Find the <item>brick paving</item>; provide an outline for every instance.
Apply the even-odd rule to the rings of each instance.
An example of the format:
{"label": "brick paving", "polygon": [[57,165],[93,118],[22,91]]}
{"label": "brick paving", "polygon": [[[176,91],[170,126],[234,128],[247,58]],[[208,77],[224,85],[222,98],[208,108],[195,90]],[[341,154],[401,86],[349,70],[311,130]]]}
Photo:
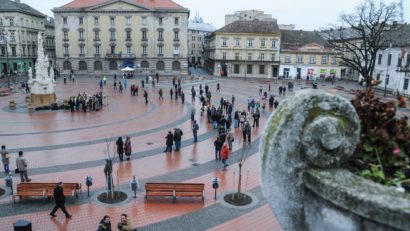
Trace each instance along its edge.
{"label": "brick paving", "polygon": [[[244,167],[243,173],[249,173],[249,181],[247,187],[258,199],[256,206],[246,209],[232,209],[220,203],[221,199],[213,200],[213,190],[209,182],[215,175],[221,179],[219,194],[232,191],[233,174],[238,172],[237,161],[242,152],[241,131],[235,128],[234,152],[228,161],[230,165],[226,171],[221,171],[222,164],[214,160],[214,152],[213,141],[218,133],[207,124],[206,117],[199,117],[199,100],[191,104],[190,88],[194,85],[198,93],[199,84],[211,86],[213,105],[219,105],[220,96],[231,100],[232,94],[236,96],[235,109],[245,110],[248,96],[257,97],[260,85],[267,91],[267,85],[257,80],[230,80],[214,78],[201,82],[184,81],[185,103],[169,99],[169,90],[171,86],[169,79],[163,80],[154,88],[148,83],[145,88],[149,95],[149,105],[145,104],[140,89],[139,96],[131,96],[129,90],[125,90],[123,94],[113,90],[111,77],[102,91],[108,96],[108,105],[98,112],[87,112],[51,111],[27,113],[22,106],[17,112],[8,110],[8,101],[12,99],[19,103],[24,102],[25,94],[17,93],[0,98],[0,134],[1,144],[5,144],[12,153],[11,169],[15,169],[14,162],[17,150],[24,150],[29,166],[29,174],[34,182],[78,182],[83,184],[83,192],[78,200],[71,198],[66,199],[68,210],[73,214],[73,218],[67,221],[61,214],[53,220],[47,215],[53,206],[52,199],[28,198],[13,204],[11,196],[0,197],[0,231],[12,230],[12,223],[20,218],[32,221],[34,230],[95,230],[102,216],[110,214],[114,230],[121,213],[128,213],[135,227],[146,230],[282,230],[260,191],[259,178],[259,155],[258,150],[260,133],[270,112],[265,112],[260,119],[260,128],[253,129],[252,142],[249,148],[249,158]],[[96,195],[104,190],[105,183],[103,170],[104,166],[106,139],[113,139],[112,153],[116,137],[127,135],[132,137],[133,153],[130,161],[120,162],[116,158],[113,165],[115,181],[118,173],[118,180],[122,191],[131,192],[128,183],[135,174],[142,185],[146,182],[205,182],[205,202],[194,199],[177,199],[177,203],[167,199],[150,199],[145,201],[143,197],[143,187],[138,188],[138,199],[129,199],[127,203],[114,206],[102,206],[93,200]],[[59,101],[83,91],[92,94],[99,92],[98,79],[86,77],[76,77],[76,82],[64,85],[61,79],[57,80],[56,92]],[[168,154],[164,153],[166,132],[178,126],[184,132],[181,151]],[[194,144],[191,128],[190,113],[192,107],[196,107],[196,118],[200,126],[198,143]],[[84,180],[87,175],[93,176],[94,183],[91,189],[91,198],[86,197]],[[327,85],[318,87],[350,98],[350,93],[331,90],[332,86]],[[278,95],[279,84],[272,84],[272,90],[269,94]],[[158,91],[161,87],[164,92],[164,101],[158,100]],[[137,83],[140,87],[140,79],[128,80],[128,86]],[[221,93],[215,92],[217,82],[221,83]],[[295,90],[305,86],[303,82],[295,85]],[[357,88],[356,84],[345,84],[350,89]],[[19,182],[19,176],[13,176],[14,183]],[[280,101],[286,97],[275,97]],[[0,172],[0,177],[4,177],[4,173]],[[287,91],[287,96],[294,94]]]}

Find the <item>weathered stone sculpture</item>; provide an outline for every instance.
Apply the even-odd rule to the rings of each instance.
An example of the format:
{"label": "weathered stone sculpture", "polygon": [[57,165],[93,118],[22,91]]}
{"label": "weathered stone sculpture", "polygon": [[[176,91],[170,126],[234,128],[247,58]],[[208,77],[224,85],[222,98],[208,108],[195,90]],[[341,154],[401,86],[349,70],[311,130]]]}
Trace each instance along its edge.
{"label": "weathered stone sculpture", "polygon": [[280,106],[270,118],[265,128],[260,145],[261,159],[261,178],[263,191],[280,223],[285,230],[310,230],[311,227],[306,219],[305,203],[308,203],[303,178],[306,171],[311,168],[326,168],[337,167],[352,154],[358,141],[360,128],[359,119],[353,106],[347,100],[337,96],[318,91],[307,90],[298,92],[294,97],[284,100]]}

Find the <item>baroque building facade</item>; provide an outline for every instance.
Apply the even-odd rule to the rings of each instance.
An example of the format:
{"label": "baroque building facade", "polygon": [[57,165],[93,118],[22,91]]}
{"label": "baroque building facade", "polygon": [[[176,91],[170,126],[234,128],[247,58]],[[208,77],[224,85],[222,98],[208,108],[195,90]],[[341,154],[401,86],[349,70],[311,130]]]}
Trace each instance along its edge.
{"label": "baroque building facade", "polygon": [[206,66],[210,71],[214,75],[220,76],[252,78],[267,78],[278,77],[279,63],[279,54],[281,41],[280,32],[276,21],[264,21],[254,20],[252,21],[236,21],[217,30],[210,35],[206,44],[207,54]]}
{"label": "baroque building facade", "polygon": [[13,73],[13,74],[26,73],[30,67],[34,66],[37,55],[37,37],[39,33],[44,33],[45,29],[45,15],[26,4],[22,3],[18,0],[13,1],[7,0],[2,0],[0,6],[0,70],[3,75]]}
{"label": "baroque building facade", "polygon": [[55,14],[56,36],[57,69],[65,73],[72,71],[79,74],[112,74],[118,72],[121,67],[134,67],[137,74],[183,75],[187,75],[187,31],[189,10],[170,0],[151,0],[147,1],[135,0],[105,0],[89,1],[75,0],[65,5],[52,10]]}

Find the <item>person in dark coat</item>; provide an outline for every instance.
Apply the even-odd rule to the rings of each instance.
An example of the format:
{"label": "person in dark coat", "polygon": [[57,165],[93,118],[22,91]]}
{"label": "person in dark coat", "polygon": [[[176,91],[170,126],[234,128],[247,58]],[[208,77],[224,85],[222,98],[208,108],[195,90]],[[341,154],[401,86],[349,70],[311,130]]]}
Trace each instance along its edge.
{"label": "person in dark coat", "polygon": [[215,148],[215,160],[221,160],[221,151],[223,143],[221,141],[219,137],[215,140],[214,144]]}
{"label": "person in dark coat", "polygon": [[164,152],[172,152],[172,147],[174,138],[172,133],[173,132],[169,131],[167,136],[165,137],[166,139],[166,148]]}
{"label": "person in dark coat", "polygon": [[144,90],[144,93],[145,103],[148,104],[148,94],[146,90]]}
{"label": "person in dark coat", "polygon": [[184,104],[185,98],[185,96],[183,92],[180,93],[181,99],[182,104]]}
{"label": "person in dark coat", "polygon": [[72,217],[72,215],[68,213],[65,207],[65,197],[63,189],[63,183],[61,182],[59,182],[56,187],[55,186],[53,197],[54,195],[55,204],[56,204],[50,214],[51,217],[56,217],[56,215],[55,214],[59,207],[65,214],[67,219]]}
{"label": "person in dark coat", "polygon": [[116,142],[117,148],[117,152],[119,156],[120,161],[123,161],[124,148],[122,147],[124,147],[124,143],[122,139],[122,137],[118,137],[118,140]]}
{"label": "person in dark coat", "polygon": [[130,158],[132,151],[131,141],[129,135],[128,137],[127,135],[126,140],[124,144],[124,150],[126,157],[127,155],[127,160],[130,160]]}
{"label": "person in dark coat", "polygon": [[110,217],[107,215],[105,215],[100,222],[98,227],[97,231],[110,231],[112,230],[111,226]]}
{"label": "person in dark coat", "polygon": [[183,133],[182,130],[178,129],[180,128],[175,128],[174,131],[174,135],[175,147],[175,151],[179,151],[181,145],[181,141]]}
{"label": "person in dark coat", "polygon": [[170,91],[170,97],[172,101],[173,95],[173,88],[171,88]]}

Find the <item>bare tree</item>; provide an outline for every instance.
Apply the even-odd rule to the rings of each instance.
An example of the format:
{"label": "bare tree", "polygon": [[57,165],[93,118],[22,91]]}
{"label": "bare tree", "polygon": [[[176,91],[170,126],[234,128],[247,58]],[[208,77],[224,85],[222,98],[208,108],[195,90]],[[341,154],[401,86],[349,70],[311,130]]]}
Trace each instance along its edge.
{"label": "bare tree", "polygon": [[377,52],[385,47],[388,43],[386,34],[394,22],[398,13],[398,8],[396,3],[392,3],[387,5],[381,1],[369,0],[365,0],[363,3],[356,7],[354,12],[350,14],[343,13],[340,17],[341,25],[335,25],[328,29],[324,30],[322,34],[329,42],[339,54],[338,58],[342,60],[344,65],[348,66],[362,75],[367,86],[371,88],[372,82],[372,75],[375,65]]}

